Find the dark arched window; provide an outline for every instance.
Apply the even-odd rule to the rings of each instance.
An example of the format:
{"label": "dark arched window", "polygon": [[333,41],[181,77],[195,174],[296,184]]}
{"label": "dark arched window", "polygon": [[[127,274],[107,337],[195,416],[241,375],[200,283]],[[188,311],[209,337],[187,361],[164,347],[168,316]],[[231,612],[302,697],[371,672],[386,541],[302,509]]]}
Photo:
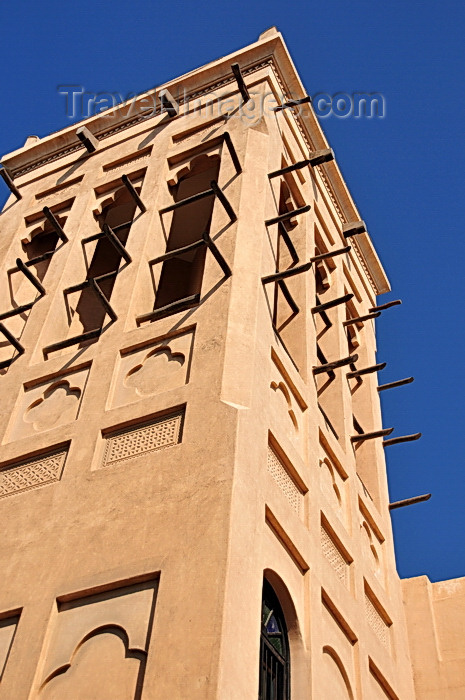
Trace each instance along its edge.
{"label": "dark arched window", "polygon": [[268,581],[264,579],[263,591],[260,648],[260,667],[259,700],[290,700],[289,651],[289,645],[286,625],[281,606],[275,593]]}

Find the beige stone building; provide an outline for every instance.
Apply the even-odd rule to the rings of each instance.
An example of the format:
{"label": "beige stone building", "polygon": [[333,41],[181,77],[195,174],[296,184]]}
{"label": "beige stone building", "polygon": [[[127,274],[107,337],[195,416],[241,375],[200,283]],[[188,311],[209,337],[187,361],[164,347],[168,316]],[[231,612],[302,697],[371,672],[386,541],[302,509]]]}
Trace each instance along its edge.
{"label": "beige stone building", "polygon": [[187,74],[127,104],[40,139],[29,136],[24,147],[3,157],[2,177],[12,192],[1,214],[0,329],[0,506],[2,527],[0,613],[0,700],[399,700],[463,700],[465,696],[465,581],[431,584],[426,577],[400,582],[395,566],[384,455],[392,440],[381,427],[374,319],[382,311],[375,298],[390,285],[280,35],[272,28],[247,48]]}

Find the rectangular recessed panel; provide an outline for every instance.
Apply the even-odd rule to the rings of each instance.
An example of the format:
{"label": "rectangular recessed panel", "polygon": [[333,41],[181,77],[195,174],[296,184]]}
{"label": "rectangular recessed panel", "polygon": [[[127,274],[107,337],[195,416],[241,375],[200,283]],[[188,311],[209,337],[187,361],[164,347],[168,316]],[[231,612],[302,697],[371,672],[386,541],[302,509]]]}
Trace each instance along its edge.
{"label": "rectangular recessed panel", "polygon": [[389,648],[389,627],[384,620],[367,594],[365,594],[365,610],[368,623],[382,644],[387,648]]}
{"label": "rectangular recessed panel", "polygon": [[0,471],[0,498],[25,491],[31,490],[47,484],[55,482],[60,480],[67,452],[67,448],[60,451],[23,462],[17,465],[13,465]]}
{"label": "rectangular recessed panel", "polygon": [[325,528],[321,525],[321,544],[323,553],[335,571],[339,579],[347,586],[349,582],[349,565],[338,548],[330,535]]}
{"label": "rectangular recessed panel", "polygon": [[180,442],[183,412],[159,418],[147,424],[122,431],[117,434],[107,436],[103,462],[102,467],[117,464],[145,453],[152,452],[172,446]]}
{"label": "rectangular recessed panel", "polygon": [[302,494],[288,473],[285,467],[270,445],[268,448],[267,461],[268,470],[280,488],[292,507],[300,517],[301,514],[302,504],[303,498]]}

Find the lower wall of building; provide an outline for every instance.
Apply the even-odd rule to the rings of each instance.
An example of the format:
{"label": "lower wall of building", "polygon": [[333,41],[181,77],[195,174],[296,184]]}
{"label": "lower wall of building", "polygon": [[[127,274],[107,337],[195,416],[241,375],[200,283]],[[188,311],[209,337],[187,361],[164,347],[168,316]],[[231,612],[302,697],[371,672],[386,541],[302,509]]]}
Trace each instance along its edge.
{"label": "lower wall of building", "polygon": [[410,648],[416,695],[416,700],[464,700],[465,693],[465,577],[433,583],[425,576],[415,577],[402,582]]}

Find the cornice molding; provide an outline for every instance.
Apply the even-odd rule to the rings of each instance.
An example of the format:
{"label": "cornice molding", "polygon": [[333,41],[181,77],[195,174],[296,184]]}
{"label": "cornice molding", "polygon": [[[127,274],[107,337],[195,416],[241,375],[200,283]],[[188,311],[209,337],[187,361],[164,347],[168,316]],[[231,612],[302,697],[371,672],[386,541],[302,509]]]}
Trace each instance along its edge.
{"label": "cornice molding", "polygon": [[[234,75],[229,70],[225,76],[225,68],[239,59],[243,75],[249,76],[267,67],[271,69],[285,100],[305,97],[306,93],[280,33],[274,33],[247,47],[177,78],[139,96],[135,103],[118,105],[117,112],[109,110],[79,122],[90,127],[92,132],[101,141],[143,122],[148,122],[161,114],[161,108],[140,111],[134,116],[128,116],[137,106],[163,88],[169,89],[172,94],[177,94],[177,88],[184,90],[184,97],[179,100],[180,105],[225,87],[235,81]],[[2,161],[16,179],[32,171],[76,152],[85,150],[75,134],[77,123],[5,156]],[[342,224],[347,222],[361,219],[337,164],[333,162],[317,167],[321,179]],[[387,291],[391,288],[368,234],[351,239],[351,244],[376,295]],[[296,125],[309,151],[327,148],[328,144],[312,107],[306,103],[298,112],[290,110]]]}

